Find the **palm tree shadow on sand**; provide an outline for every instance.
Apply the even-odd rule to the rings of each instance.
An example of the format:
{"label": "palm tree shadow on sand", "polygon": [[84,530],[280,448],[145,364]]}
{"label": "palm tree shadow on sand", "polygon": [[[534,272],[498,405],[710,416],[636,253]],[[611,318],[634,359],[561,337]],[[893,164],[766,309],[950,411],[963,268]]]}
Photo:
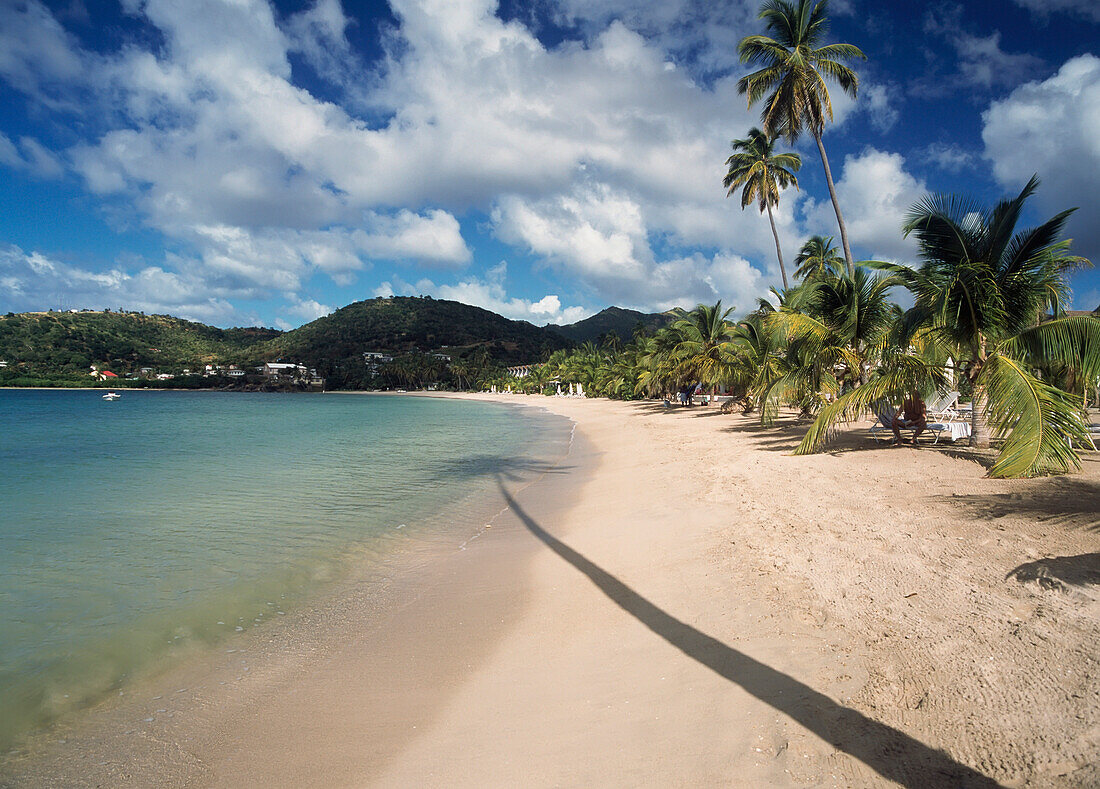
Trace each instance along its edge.
{"label": "palm tree shadow on sand", "polygon": [[907,787],[995,787],[1000,785],[983,774],[897,730],[844,706],[797,680],[764,664],[669,615],[582,555],[547,532],[520,507],[499,479],[501,495],[530,533],[585,576],[613,602],[657,635],[689,657],[781,712],[838,749],[861,761],[884,778]]}

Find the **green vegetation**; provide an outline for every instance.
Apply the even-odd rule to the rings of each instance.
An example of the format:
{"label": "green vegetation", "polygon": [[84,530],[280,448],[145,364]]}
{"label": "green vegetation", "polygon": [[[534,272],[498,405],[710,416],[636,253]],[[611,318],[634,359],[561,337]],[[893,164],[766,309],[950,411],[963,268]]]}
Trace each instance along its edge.
{"label": "green vegetation", "polygon": [[833,244],[833,238],[816,235],[806,241],[795,258],[796,270],[794,275],[802,279],[817,278],[823,278],[829,275],[836,276],[845,265],[845,260],[837,254]]}
{"label": "green vegetation", "polygon": [[801,168],[801,157],[795,153],[778,154],[773,149],[773,140],[758,129],[752,128],[747,139],[731,141],[734,153],[726,161],[728,172],[722,184],[727,188],[727,197],[742,185],[741,204],[742,210],[755,200],[758,204],[761,213],[767,211],[776,247],[784,289],[789,287],[785,265],[771,207],[778,204],[781,190],[793,184],[797,189],[798,183],[794,173]]}
{"label": "green vegetation", "polygon": [[[900,319],[900,343],[922,330],[956,358],[973,392],[972,446],[989,447],[992,431],[1006,440],[990,475],[1006,477],[1067,470],[1080,464],[1067,438],[1084,445],[1088,440],[1086,427],[1081,417],[1084,380],[1095,381],[1100,373],[1100,322],[1094,317],[1065,317],[1064,305],[1067,298],[1066,273],[1088,262],[1068,254],[1069,242],[1059,239],[1070,211],[1064,211],[1034,229],[1015,231],[1026,201],[1037,189],[1038,180],[1033,177],[1016,198],[1003,200],[990,211],[956,195],[932,195],[913,207],[904,231],[916,235],[923,264],[918,268],[897,264],[876,264],[893,275],[914,295],[915,305]],[[854,404],[867,398],[854,393],[847,399]],[[1048,311],[1053,320],[1040,320]]]}
{"label": "green vegetation", "polygon": [[678,318],[675,311],[648,314],[637,311],[612,306],[605,309],[595,315],[572,324],[561,326],[551,324],[547,327],[575,343],[594,342],[598,344],[602,343],[604,338],[612,334],[619,338],[630,338],[639,327],[651,332],[668,325]]}
{"label": "green vegetation", "polygon": [[[763,427],[773,424],[782,406],[793,407],[810,424],[797,453],[811,453],[826,445],[836,423],[861,418],[881,402],[897,404],[913,389],[928,399],[949,387],[948,360],[963,377],[957,388],[973,392],[972,445],[982,447],[996,440],[1000,451],[989,473],[995,477],[1029,476],[1066,471],[1080,465],[1074,446],[1088,446],[1084,404],[1100,381],[1100,316],[1065,314],[1067,272],[1088,262],[1068,254],[1068,242],[1060,238],[1069,210],[1031,230],[1015,231],[1024,203],[1038,185],[1034,178],[1015,199],[1006,199],[989,211],[956,196],[930,196],[913,207],[905,232],[915,234],[921,249],[922,267],[867,261],[849,273],[829,251],[828,239],[812,239],[803,248],[809,268],[801,285],[774,294],[777,304],[762,300],[756,310],[735,324],[722,304],[704,305],[652,334],[642,331],[625,345],[612,338],[597,346],[589,342],[572,352],[559,351],[525,378],[488,377],[482,385],[553,394],[559,385],[581,384],[586,395],[626,399],[673,396],[684,389],[725,387],[746,413],[756,412]],[[916,304],[905,311],[889,299],[893,289],[910,290]]]}
{"label": "green vegetation", "polygon": [[813,136],[818,148],[837,219],[849,275],[855,271],[847,233],[822,139],[825,121],[834,118],[826,78],[837,83],[843,91],[854,98],[858,89],[858,75],[840,61],[867,58],[861,50],[850,44],[822,44],[828,32],[827,0],[766,0],[758,14],[775,38],[762,35],[748,36],[739,43],[740,62],[763,66],[737,82],[739,92],[747,95],[749,107],[764,98],[761,122],[769,139],[781,136],[791,145],[806,129]]}
{"label": "green vegetation", "polygon": [[539,358],[543,353],[571,346],[568,340],[524,321],[513,321],[486,310],[457,302],[426,297],[388,297],[356,302],[279,337],[266,344],[265,350],[273,354],[317,364],[359,358],[364,351],[379,350],[403,353],[447,349],[466,356],[475,349],[484,348],[493,359],[509,363],[517,363]]}
{"label": "green vegetation", "polygon": [[[94,384],[89,375],[92,366],[114,372],[121,377],[138,372],[145,367],[179,375],[187,367],[194,368],[210,362],[257,364],[262,358],[257,349],[260,344],[279,334],[275,329],[250,328],[225,330],[168,316],[121,312],[99,311],[10,314],[0,318],[0,359],[8,364],[0,370],[0,385],[14,386],[37,385],[66,386],[85,386]],[[111,385],[126,385],[120,380]]]}
{"label": "green vegetation", "polygon": [[[10,314],[0,319],[0,386],[141,386],[190,387],[269,386],[253,369],[265,362],[283,360],[314,367],[330,388],[418,388],[429,384],[462,388],[511,364],[540,359],[574,344],[558,333],[453,301],[399,297],[357,302],[287,334],[271,329],[221,329],[172,317],[119,312],[61,312]],[[206,365],[217,367],[237,366],[248,373],[244,376],[203,375]],[[369,365],[362,353],[380,350],[395,358],[383,365]],[[116,373],[120,378],[97,382],[89,373],[94,369]],[[169,380],[154,380],[157,374],[173,375]]]}

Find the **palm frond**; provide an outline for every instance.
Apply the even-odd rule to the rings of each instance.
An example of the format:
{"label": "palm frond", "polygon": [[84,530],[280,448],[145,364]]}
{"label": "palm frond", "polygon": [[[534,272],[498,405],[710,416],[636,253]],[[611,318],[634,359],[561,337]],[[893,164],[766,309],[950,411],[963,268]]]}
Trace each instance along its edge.
{"label": "palm frond", "polygon": [[1035,364],[1053,362],[1081,371],[1087,380],[1096,380],[1100,375],[1100,318],[1089,316],[1072,316],[1045,322],[1021,332],[1003,343],[1003,349],[1014,357],[1028,359]]}
{"label": "palm frond", "polygon": [[994,478],[1032,476],[1054,472],[1063,472],[1080,467],[1080,461],[1070,442],[1087,443],[1088,436],[1078,405],[1072,396],[1035,378],[1020,362],[1002,354],[994,354],[986,363],[976,384],[987,388],[990,423],[998,433],[1006,437],[1002,449],[989,473]]}
{"label": "palm frond", "polygon": [[947,381],[942,367],[929,363],[915,354],[897,351],[889,361],[878,369],[865,384],[849,391],[822,409],[810,426],[794,454],[799,455],[810,454],[817,451],[834,436],[837,422],[858,420],[880,402],[900,403],[910,391],[916,390],[926,396],[945,388]]}

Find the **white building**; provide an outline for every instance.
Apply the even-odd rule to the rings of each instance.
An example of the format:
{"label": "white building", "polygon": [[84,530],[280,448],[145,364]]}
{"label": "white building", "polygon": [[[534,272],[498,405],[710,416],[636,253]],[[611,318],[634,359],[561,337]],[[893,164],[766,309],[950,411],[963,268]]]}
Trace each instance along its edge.
{"label": "white building", "polygon": [[282,376],[293,377],[304,377],[307,372],[307,368],[303,365],[292,363],[265,363],[263,370],[263,374],[269,377],[278,377]]}

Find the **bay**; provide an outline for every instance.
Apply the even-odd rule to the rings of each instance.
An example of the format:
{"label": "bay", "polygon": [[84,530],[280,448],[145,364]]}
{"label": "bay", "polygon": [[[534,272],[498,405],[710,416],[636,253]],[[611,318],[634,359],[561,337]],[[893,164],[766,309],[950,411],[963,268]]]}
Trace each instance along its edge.
{"label": "bay", "polygon": [[343,575],[351,563],[379,562],[412,544],[444,540],[456,546],[486,514],[482,510],[501,476],[533,475],[569,441],[565,422],[497,405],[420,397],[124,391],[118,402],[103,401],[101,391],[0,390],[0,710],[0,751],[12,746],[20,736],[95,701],[145,671],[284,614],[311,593]]}

